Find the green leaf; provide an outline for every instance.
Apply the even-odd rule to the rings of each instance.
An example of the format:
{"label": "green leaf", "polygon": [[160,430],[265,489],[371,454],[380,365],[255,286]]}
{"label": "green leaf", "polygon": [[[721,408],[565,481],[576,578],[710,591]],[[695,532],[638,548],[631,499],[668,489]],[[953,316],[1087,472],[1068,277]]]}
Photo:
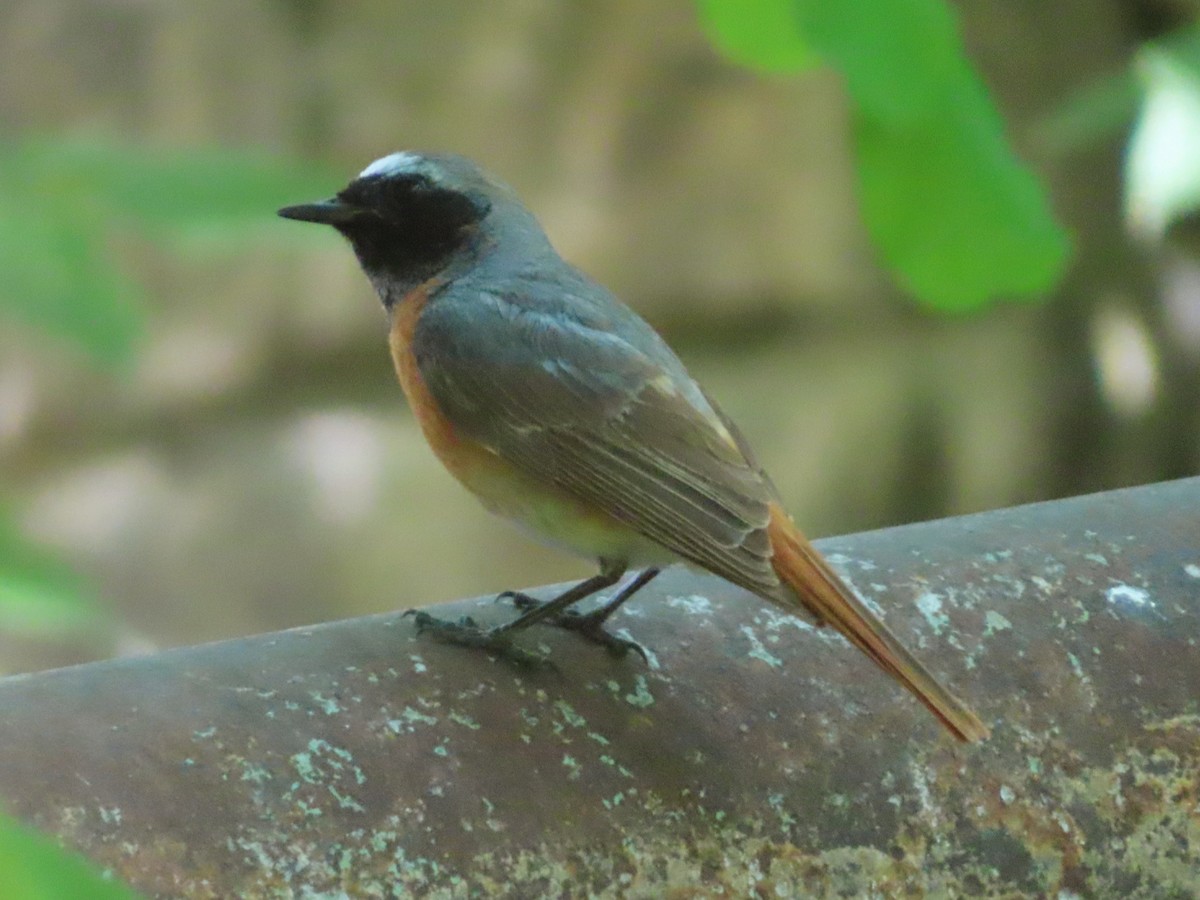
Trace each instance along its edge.
{"label": "green leaf", "polygon": [[0,560],[0,631],[36,636],[53,636],[94,629],[102,620],[94,608],[83,600],[79,594],[64,588],[60,580],[5,573]]}
{"label": "green leaf", "polygon": [[1069,241],[1050,213],[1040,187],[1032,174],[1007,153],[995,120],[987,115],[991,108],[979,99],[945,108],[942,118],[903,124],[881,122],[861,113],[854,118],[860,194],[864,217],[874,242],[903,285],[926,305],[945,311],[970,310],[997,296],[1032,296],[1049,290],[1061,275],[1069,255]]}
{"label": "green leaf", "polygon": [[135,900],[138,896],[132,889],[119,882],[106,878],[80,855],[65,850],[50,838],[18,823],[9,817],[0,815],[0,897],[27,900],[63,900],[67,898],[86,898],[90,900]]}
{"label": "green leaf", "polygon": [[812,66],[816,61],[801,31],[793,0],[699,0],[701,20],[713,44],[730,59],[740,64],[769,72],[796,72]]}
{"label": "green leaf", "polygon": [[105,621],[104,616],[82,587],[82,582],[69,568],[25,541],[6,518],[0,512],[0,630],[41,636],[95,629]]}
{"label": "green leaf", "polygon": [[1049,290],[1061,275],[1069,254],[1069,240],[1054,219],[1037,181],[1009,150],[999,116],[983,85],[962,52],[951,10],[942,0],[799,0],[800,19],[815,48],[843,73],[855,104],[854,131],[863,212],[871,237],[902,283],[924,303],[947,312],[974,308],[996,296],[1034,295]]}
{"label": "green leaf", "polygon": [[118,364],[128,359],[141,333],[140,294],[103,253],[101,228],[85,221],[79,214],[55,214],[53,198],[42,198],[42,206],[34,211],[24,211],[0,195],[0,309],[48,332],[70,340],[104,364]]}
{"label": "green leaf", "polygon": [[94,140],[57,138],[0,141],[0,309],[53,334],[67,338],[105,364],[128,362],[142,330],[141,295],[119,270],[110,245],[113,235],[122,229],[168,239],[223,236],[231,243],[245,236],[247,229],[266,229],[277,206],[319,195],[339,179],[323,168],[286,161],[262,153],[217,149],[174,151]]}
{"label": "green leaf", "polygon": [[274,209],[298,197],[317,196],[342,178],[324,168],[245,149],[199,148],[173,150],[84,139],[29,139],[15,144],[0,144],[0,172],[8,168],[11,177],[0,176],[0,195],[21,193],[37,210],[47,198],[86,207],[91,213],[117,219],[140,228],[184,229],[215,224],[232,228],[243,224],[271,222]]}
{"label": "green leaf", "polygon": [[858,110],[874,118],[895,121],[907,121],[939,112],[964,79],[975,80],[960,49],[953,17],[944,0],[794,0],[803,31],[824,60],[841,71]]}
{"label": "green leaf", "polygon": [[953,13],[945,0],[794,0],[788,3],[701,0],[701,12],[714,42],[738,61],[759,67],[788,57],[775,55],[776,41],[797,49],[806,47],[842,73],[852,100],[858,176],[863,214],[875,245],[900,282],[923,303],[944,311],[972,309],[995,297],[1036,295],[1052,289],[1064,270],[1070,251],[1067,235],[1055,221],[1039,184],[1008,148],[1000,119],[983,85],[963,54]]}

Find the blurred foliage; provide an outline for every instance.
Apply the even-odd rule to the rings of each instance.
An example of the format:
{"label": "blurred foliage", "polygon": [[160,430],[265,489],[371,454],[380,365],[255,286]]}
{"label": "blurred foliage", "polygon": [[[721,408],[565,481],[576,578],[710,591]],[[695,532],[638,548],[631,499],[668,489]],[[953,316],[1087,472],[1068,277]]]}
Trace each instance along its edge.
{"label": "blurred foliage", "polygon": [[217,149],[165,151],[157,148],[87,139],[56,138],[0,142],[0,314],[18,317],[85,350],[96,362],[111,366],[129,362],[142,327],[138,289],[120,270],[108,244],[121,229],[173,241],[217,236],[229,241],[272,221],[268,212],[297,196],[315,195],[339,179],[323,169],[244,150]]}
{"label": "blurred foliage", "polygon": [[1095,80],[1069,95],[1040,120],[1034,128],[1033,141],[1040,151],[1051,157],[1062,158],[1110,140],[1115,133],[1127,127],[1137,112],[1141,94],[1131,67]]}
{"label": "blurred foliage", "polygon": [[711,40],[726,56],[740,64],[767,72],[794,72],[819,63],[805,39],[792,0],[697,0]]}
{"label": "blurred foliage", "polygon": [[141,326],[132,296],[134,290],[111,263],[102,246],[103,225],[92,211],[76,206],[71,192],[50,190],[42,194],[23,181],[10,155],[0,152],[0,179],[0,313],[19,317],[45,331],[69,339],[99,361],[111,365],[128,359]]}
{"label": "blurred foliage", "polygon": [[0,630],[27,635],[53,635],[80,629],[93,629],[105,620],[80,578],[67,567],[24,540],[6,516],[0,510]]}
{"label": "blurred foliage", "polygon": [[104,877],[79,855],[66,851],[50,838],[23,826],[10,818],[0,815],[0,897],[24,900],[65,900],[72,897],[81,900],[135,900],[139,895],[123,884]]}
{"label": "blurred foliage", "polygon": [[1037,143],[1046,151],[1057,156],[1064,156],[1108,140],[1129,127],[1156,79],[1155,64],[1147,65],[1146,57],[1168,59],[1172,69],[1189,73],[1193,79],[1200,79],[1200,27],[1189,27],[1143,45],[1129,65],[1095,80],[1068,95],[1044,117],[1037,130]]}
{"label": "blurred foliage", "polygon": [[952,12],[943,0],[755,0],[701,0],[701,12],[715,44],[739,61],[777,72],[791,58],[796,68],[808,64],[809,50],[841,71],[854,105],[854,133],[862,210],[873,241],[902,284],[924,304],[945,312],[968,310],[999,296],[1034,296],[1051,290],[1062,274],[1069,255],[1069,239],[1053,217],[1041,187],[1008,147],[999,117],[984,86],[963,54]]}
{"label": "blurred foliage", "polygon": [[1146,45],[1139,51],[1135,64],[1135,74],[1142,90],[1142,101],[1135,128],[1130,138],[1125,170],[1127,218],[1137,235],[1154,240],[1161,239],[1172,224],[1200,210],[1200,86],[1200,27],[1183,30],[1165,40]]}
{"label": "blurred foliage", "polygon": [[[112,368],[131,362],[143,324],[137,286],[122,273],[109,243],[121,228],[170,242],[215,237],[233,241],[273,221],[269,211],[297,196],[316,196],[337,178],[319,168],[243,150],[195,150],[167,152],[149,147],[85,139],[60,138],[0,141],[0,316],[19,318],[84,350],[91,360]],[[27,634],[45,634],[95,626],[104,620],[78,579],[64,566],[25,542],[0,508],[0,629]]]}
{"label": "blurred foliage", "polygon": [[1200,209],[1200,119],[1200,27],[1191,26],[1141,46],[1131,65],[1096,80],[1072,94],[1046,115],[1037,130],[1036,141],[1045,152],[1060,158],[1101,143],[1133,125],[1124,173],[1128,217],[1133,228],[1141,237],[1158,238],[1174,222]]}

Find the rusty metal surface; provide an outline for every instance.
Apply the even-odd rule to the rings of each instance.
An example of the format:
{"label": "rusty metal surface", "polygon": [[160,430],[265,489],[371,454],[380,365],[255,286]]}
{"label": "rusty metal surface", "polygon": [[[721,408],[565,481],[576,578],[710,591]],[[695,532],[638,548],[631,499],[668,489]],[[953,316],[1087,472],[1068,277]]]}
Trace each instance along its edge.
{"label": "rusty metal surface", "polygon": [[[650,669],[547,628],[529,636],[547,647],[560,671],[531,671],[413,637],[410,620],[387,615],[0,681],[0,796],[11,811],[65,839],[151,895],[204,897],[582,896],[1192,897],[1200,876],[1200,478],[823,541],[820,546],[909,643],[995,727],[983,746],[957,747],[927,713],[839,639],[784,617],[721,581],[675,572],[651,586],[617,622],[654,651]],[[443,608],[490,619],[511,613],[487,602]]]}

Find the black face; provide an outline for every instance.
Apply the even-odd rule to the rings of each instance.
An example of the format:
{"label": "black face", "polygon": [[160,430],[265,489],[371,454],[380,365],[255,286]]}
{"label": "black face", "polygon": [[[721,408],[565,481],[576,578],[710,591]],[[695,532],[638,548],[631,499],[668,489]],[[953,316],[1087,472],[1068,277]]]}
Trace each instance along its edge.
{"label": "black face", "polygon": [[331,223],[349,239],[364,269],[374,275],[391,275],[404,282],[418,283],[441,269],[453,253],[469,243],[477,225],[487,214],[490,204],[481,195],[470,195],[438,186],[423,174],[404,174],[361,178],[353,182],[337,195],[336,203],[348,213]]}

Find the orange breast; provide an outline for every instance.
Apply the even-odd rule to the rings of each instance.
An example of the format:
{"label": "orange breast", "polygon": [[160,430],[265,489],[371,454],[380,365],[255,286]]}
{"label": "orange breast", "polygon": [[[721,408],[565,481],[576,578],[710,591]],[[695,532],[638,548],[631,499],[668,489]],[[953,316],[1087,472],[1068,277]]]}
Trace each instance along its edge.
{"label": "orange breast", "polygon": [[436,287],[437,281],[430,281],[418,287],[395,306],[389,337],[389,344],[398,379],[426,439],[437,456],[451,473],[469,486],[473,470],[480,466],[499,463],[494,455],[474,442],[462,438],[442,411],[423,380],[412,347],[412,340],[418,319],[428,299],[430,290]]}

